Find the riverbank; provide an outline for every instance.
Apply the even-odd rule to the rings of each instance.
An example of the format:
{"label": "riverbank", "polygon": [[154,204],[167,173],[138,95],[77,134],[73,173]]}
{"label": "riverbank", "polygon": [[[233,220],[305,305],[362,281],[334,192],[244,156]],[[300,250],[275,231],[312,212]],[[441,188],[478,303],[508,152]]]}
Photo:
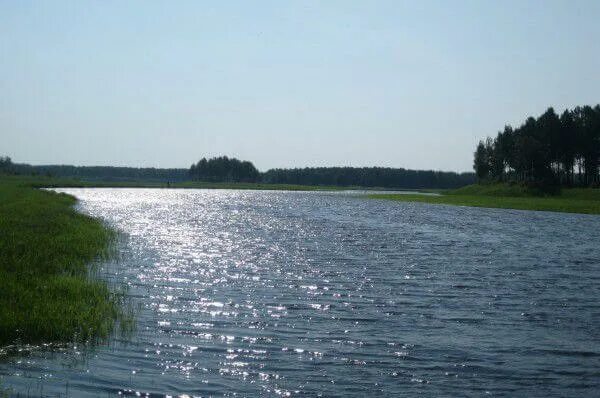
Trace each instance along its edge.
{"label": "riverbank", "polygon": [[406,202],[416,202],[462,206],[512,209],[590,214],[600,214],[600,189],[582,188],[564,188],[560,194],[551,196],[542,196],[536,195],[521,186],[511,186],[502,184],[494,185],[471,185],[454,190],[440,191],[438,195],[434,196],[414,194],[371,194],[368,198],[390,200]]}
{"label": "riverbank", "polygon": [[230,189],[253,190],[276,190],[299,191],[337,191],[341,190],[352,189],[347,187],[325,186],[311,186],[287,184],[241,183],[243,182],[209,182],[193,181],[173,182],[173,183],[153,181],[126,181],[82,180],[66,178],[60,178],[41,176],[26,176],[19,175],[15,176],[6,176],[5,179],[12,180],[16,183],[19,184],[37,188],[144,188],[168,188],[191,189]]}
{"label": "riverbank", "polygon": [[108,288],[107,283],[90,278],[89,264],[99,257],[108,256],[114,233],[97,220],[79,213],[73,207],[77,200],[71,196],[37,189],[26,179],[0,176],[0,347],[14,343],[87,342],[109,337],[115,323],[122,315],[119,297]]}
{"label": "riverbank", "polygon": [[385,188],[375,187],[343,186],[309,185],[257,183],[231,182],[211,182],[193,181],[173,182],[173,183],[149,181],[126,181],[82,180],[63,178],[59,178],[40,176],[30,176],[18,175],[16,176],[7,176],[3,179],[11,180],[18,184],[25,185],[37,188],[162,188],[185,189],[228,189],[251,190],[272,190],[295,191],[333,191],[356,190],[386,190]]}

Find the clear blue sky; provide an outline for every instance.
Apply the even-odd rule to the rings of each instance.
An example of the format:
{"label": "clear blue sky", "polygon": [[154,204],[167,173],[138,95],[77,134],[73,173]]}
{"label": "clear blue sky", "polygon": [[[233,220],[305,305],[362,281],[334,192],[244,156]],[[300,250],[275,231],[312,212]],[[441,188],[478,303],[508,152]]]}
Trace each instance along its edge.
{"label": "clear blue sky", "polygon": [[558,112],[569,106],[600,103],[600,1],[473,1],[469,2],[335,1],[212,2],[185,1],[0,1],[0,151],[17,161],[40,164],[114,165],[186,167],[201,157],[222,154],[252,160],[258,168],[324,165],[382,166],[471,171],[473,149],[480,138],[494,134],[507,123],[516,124],[552,105]]}

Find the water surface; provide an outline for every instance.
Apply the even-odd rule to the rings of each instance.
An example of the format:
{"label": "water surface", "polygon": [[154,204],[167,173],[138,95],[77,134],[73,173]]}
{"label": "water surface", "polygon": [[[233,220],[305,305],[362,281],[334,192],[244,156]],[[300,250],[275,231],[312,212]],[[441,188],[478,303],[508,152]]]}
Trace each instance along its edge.
{"label": "water surface", "polygon": [[117,337],[97,348],[70,347],[54,352],[39,350],[0,363],[0,376],[4,387],[24,396],[177,396],[393,396],[590,396],[600,392],[600,216],[473,208],[373,200],[345,193],[213,190],[95,189],[61,189],[79,198],[81,211],[101,218],[124,234],[119,246],[119,261],[102,264],[100,277],[129,287],[128,293],[138,309],[136,331],[132,337]]}

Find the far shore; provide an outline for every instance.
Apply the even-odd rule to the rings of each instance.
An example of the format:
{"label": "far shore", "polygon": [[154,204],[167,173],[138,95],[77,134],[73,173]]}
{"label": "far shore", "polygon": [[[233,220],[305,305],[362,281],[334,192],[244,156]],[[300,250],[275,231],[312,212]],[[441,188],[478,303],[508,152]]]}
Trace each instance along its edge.
{"label": "far shore", "polygon": [[0,178],[25,186],[37,188],[144,188],[167,189],[213,189],[291,191],[321,191],[326,192],[357,191],[368,191],[367,197],[371,199],[380,199],[404,202],[415,202],[461,206],[574,213],[589,214],[600,214],[600,188],[563,188],[558,194],[546,195],[534,192],[519,184],[475,184],[456,189],[434,189],[392,188],[352,186],[334,186],[233,182],[215,182],[193,181],[172,182],[139,180],[116,181],[98,180],[83,180],[42,176],[5,175]]}
{"label": "far shore", "polygon": [[377,193],[368,195],[368,198],[390,200],[404,202],[414,202],[461,206],[510,209],[589,214],[600,214],[600,189],[594,188],[563,188],[559,194],[551,195],[541,195],[530,192],[518,185],[500,184],[492,184],[490,185],[471,185],[454,190],[440,191],[440,195],[398,194]]}
{"label": "far shore", "polygon": [[399,191],[416,192],[440,192],[444,190],[419,189],[405,188],[394,188],[351,186],[313,185],[286,184],[264,183],[236,182],[216,182],[194,181],[172,182],[135,180],[121,181],[93,180],[82,180],[66,178],[60,178],[41,176],[28,176],[19,175],[15,176],[7,176],[1,177],[29,186],[37,188],[146,188],[169,189],[225,189],[248,190],[272,190],[295,191],[386,191],[394,192]]}

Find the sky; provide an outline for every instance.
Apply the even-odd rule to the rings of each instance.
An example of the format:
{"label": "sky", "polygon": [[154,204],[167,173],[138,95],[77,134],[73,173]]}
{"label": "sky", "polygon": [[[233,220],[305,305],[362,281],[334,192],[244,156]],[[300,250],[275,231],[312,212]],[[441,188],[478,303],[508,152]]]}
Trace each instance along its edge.
{"label": "sky", "polygon": [[16,163],[185,167],[203,157],[226,155],[252,161],[261,170],[278,167],[333,166],[379,166],[461,171],[472,171],[472,154],[478,141],[510,124],[519,125],[528,115],[539,115],[550,105],[560,112],[573,106],[600,103],[600,1],[307,1],[0,1],[0,155],[9,155]]}

